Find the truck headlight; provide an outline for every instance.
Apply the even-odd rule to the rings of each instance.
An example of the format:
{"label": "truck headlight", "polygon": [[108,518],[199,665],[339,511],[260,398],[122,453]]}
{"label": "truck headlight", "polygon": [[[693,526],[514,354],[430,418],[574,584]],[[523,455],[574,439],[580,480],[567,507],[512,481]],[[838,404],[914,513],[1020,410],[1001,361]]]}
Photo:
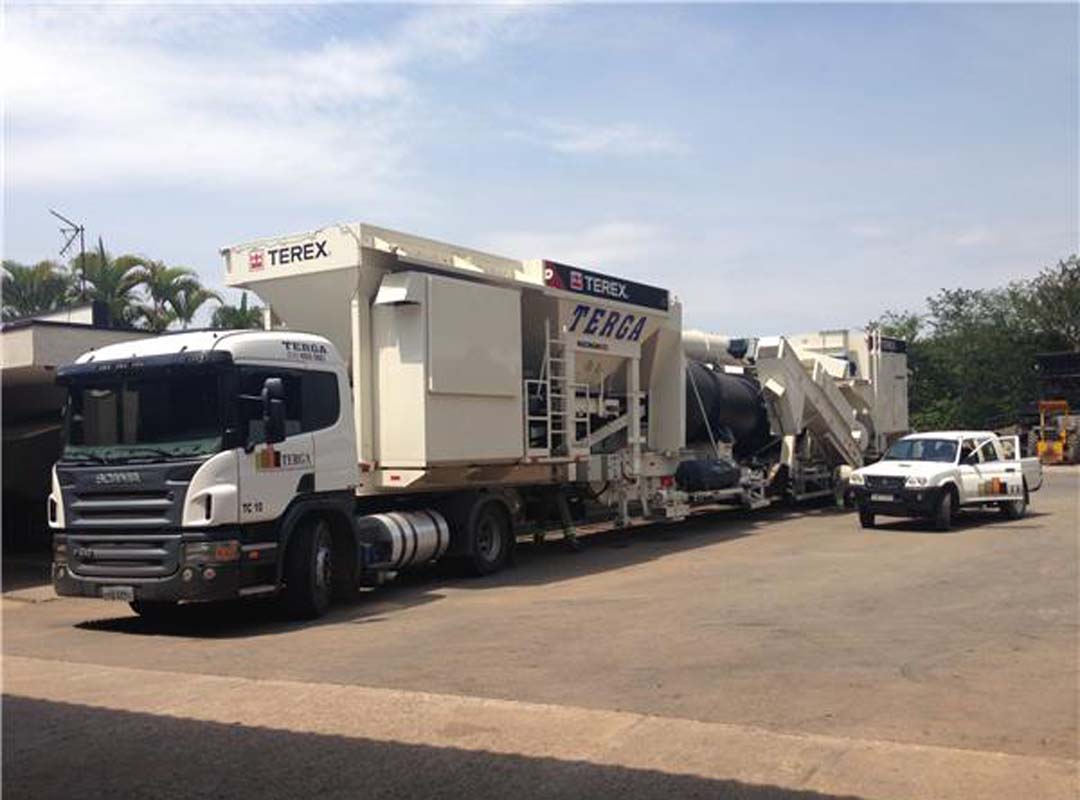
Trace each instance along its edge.
{"label": "truck headlight", "polygon": [[226,563],[240,560],[241,550],[239,540],[224,540],[218,541],[189,543],[185,545],[184,554],[184,561],[185,565],[196,564]]}
{"label": "truck headlight", "polygon": [[865,485],[865,479],[863,475],[858,472],[853,472],[849,477],[849,484],[855,486],[861,486]]}
{"label": "truck headlight", "polygon": [[920,476],[908,476],[905,482],[905,487],[912,488],[926,486],[928,482],[927,478]]}

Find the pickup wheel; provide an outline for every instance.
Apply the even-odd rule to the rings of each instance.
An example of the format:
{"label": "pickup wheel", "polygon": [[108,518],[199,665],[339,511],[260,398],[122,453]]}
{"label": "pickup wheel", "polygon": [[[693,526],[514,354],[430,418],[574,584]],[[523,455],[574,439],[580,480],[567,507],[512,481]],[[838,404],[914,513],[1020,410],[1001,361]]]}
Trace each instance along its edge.
{"label": "pickup wheel", "polygon": [[955,508],[955,498],[954,491],[950,488],[946,488],[942,492],[935,510],[934,519],[934,526],[937,531],[945,532],[951,530]]}
{"label": "pickup wheel", "polygon": [[326,521],[320,518],[310,518],[301,522],[292,535],[288,548],[285,566],[285,604],[289,614],[298,618],[312,619],[323,615],[329,607],[333,590],[333,549],[330,528]]}
{"label": "pickup wheel", "polygon": [[860,526],[865,529],[870,529],[876,526],[875,515],[869,508],[863,507],[859,507],[858,512]]}
{"label": "pickup wheel", "polygon": [[1002,503],[1000,507],[1004,515],[1009,519],[1020,519],[1025,515],[1029,501],[1029,492],[1025,479],[1021,498],[1016,500]]}

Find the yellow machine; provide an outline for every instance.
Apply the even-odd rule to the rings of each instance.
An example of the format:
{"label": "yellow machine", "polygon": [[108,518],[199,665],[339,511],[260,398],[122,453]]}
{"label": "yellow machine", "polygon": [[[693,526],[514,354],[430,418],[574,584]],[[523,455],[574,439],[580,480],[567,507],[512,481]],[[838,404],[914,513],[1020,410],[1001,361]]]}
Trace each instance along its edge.
{"label": "yellow machine", "polygon": [[1071,415],[1068,403],[1063,400],[1043,400],[1038,403],[1040,421],[1036,449],[1036,455],[1043,464],[1067,464],[1080,463],[1080,415]]}

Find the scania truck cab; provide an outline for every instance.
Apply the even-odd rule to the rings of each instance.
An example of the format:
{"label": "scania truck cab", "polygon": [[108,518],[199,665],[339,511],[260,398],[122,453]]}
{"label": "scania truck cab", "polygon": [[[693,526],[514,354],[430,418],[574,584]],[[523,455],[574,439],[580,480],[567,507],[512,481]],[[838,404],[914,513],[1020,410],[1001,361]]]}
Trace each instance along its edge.
{"label": "scania truck cab", "polygon": [[102,348],[59,370],[58,381],[68,388],[62,454],[54,470],[48,517],[54,533],[54,582],[58,593],[125,600],[142,614],[167,613],[178,601],[219,599],[274,592],[284,580],[290,584],[290,604],[299,612],[317,613],[326,605],[333,586],[332,539],[348,542],[358,470],[347,377],[341,358],[328,341],[310,334],[251,332],[183,333]]}

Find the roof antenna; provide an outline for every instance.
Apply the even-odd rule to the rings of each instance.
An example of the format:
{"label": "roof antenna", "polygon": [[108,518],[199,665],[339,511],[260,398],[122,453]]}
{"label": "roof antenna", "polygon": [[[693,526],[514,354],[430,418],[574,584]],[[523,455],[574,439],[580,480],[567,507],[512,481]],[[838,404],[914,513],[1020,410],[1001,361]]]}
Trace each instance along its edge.
{"label": "roof antenna", "polygon": [[83,225],[74,222],[53,209],[49,209],[49,213],[61,221],[60,232],[65,239],[64,244],[60,250],[60,256],[64,258],[72,248],[77,237],[79,244],[79,272],[80,296],[83,301],[86,297],[85,280],[85,243],[84,239],[85,229]]}

